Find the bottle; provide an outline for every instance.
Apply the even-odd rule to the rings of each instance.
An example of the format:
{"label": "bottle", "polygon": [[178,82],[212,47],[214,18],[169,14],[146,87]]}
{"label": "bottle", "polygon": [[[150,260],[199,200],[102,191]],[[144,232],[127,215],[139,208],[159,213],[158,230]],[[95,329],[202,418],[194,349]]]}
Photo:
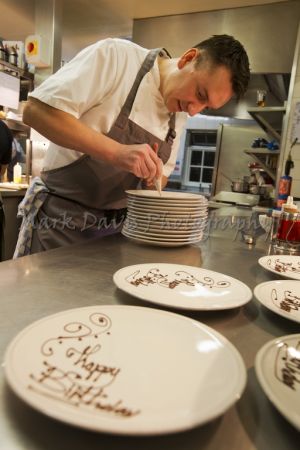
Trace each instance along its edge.
{"label": "bottle", "polygon": [[22,172],[22,168],[20,164],[18,163],[14,166],[13,171],[13,179],[14,183],[21,183]]}
{"label": "bottle", "polygon": [[280,178],[279,183],[278,194],[276,206],[278,208],[280,208],[286,203],[291,191],[292,177],[288,175],[285,175]]}
{"label": "bottle", "polygon": [[280,217],[277,238],[279,241],[300,242],[300,214],[298,210],[297,205],[293,203],[293,197],[289,196],[286,203],[282,204],[282,211]]}

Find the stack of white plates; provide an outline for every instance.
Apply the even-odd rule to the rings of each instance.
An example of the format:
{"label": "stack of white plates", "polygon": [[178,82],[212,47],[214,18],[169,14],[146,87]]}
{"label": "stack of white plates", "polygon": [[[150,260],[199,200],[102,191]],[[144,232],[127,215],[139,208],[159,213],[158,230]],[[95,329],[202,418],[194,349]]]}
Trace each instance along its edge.
{"label": "stack of white plates", "polygon": [[146,243],[159,246],[179,246],[199,242],[203,237],[203,232],[206,225],[208,205],[207,199],[203,195],[179,192],[162,191],[161,197],[157,191],[143,190],[130,190],[126,191],[128,199],[128,210],[126,219],[122,230],[122,234],[138,242]]}

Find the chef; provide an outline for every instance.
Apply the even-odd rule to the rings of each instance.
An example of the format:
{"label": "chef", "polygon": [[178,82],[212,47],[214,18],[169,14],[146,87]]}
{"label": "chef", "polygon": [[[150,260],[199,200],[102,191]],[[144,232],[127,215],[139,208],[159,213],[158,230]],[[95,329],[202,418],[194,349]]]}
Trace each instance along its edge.
{"label": "chef", "polygon": [[24,122],[50,140],[41,175],[30,187],[20,209],[23,221],[16,250],[15,257],[82,241],[95,236],[111,234],[120,231],[126,210],[126,189],[136,189],[141,183],[151,188],[155,179],[161,179],[164,186],[175,165],[180,136],[188,115],[193,116],[206,108],[219,109],[234,96],[239,97],[246,91],[249,79],[249,64],[247,55],[242,45],[229,35],[217,35],[212,37],[189,49],[178,58],[172,58],[166,49],[147,50],[127,40],[115,39],[105,39],[86,48],[31,93],[23,117]]}

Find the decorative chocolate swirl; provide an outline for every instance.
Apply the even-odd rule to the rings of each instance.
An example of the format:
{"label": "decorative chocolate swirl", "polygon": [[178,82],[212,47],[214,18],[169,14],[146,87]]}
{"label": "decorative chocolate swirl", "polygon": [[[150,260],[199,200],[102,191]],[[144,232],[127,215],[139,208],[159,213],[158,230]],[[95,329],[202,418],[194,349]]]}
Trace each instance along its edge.
{"label": "decorative chocolate swirl", "polygon": [[180,271],[176,271],[173,276],[169,275],[165,275],[161,273],[159,269],[154,267],[149,270],[146,275],[140,276],[142,270],[137,270],[133,273],[127,276],[125,279],[127,282],[137,287],[141,285],[146,286],[153,285],[157,285],[165,288],[174,289],[178,286],[183,284],[187,286],[194,286],[198,285],[205,286],[209,288],[224,288],[229,287],[231,283],[225,280],[216,282],[213,278],[206,276],[201,279],[196,278],[195,276],[184,270]]}
{"label": "decorative chocolate swirl", "polygon": [[275,259],[274,262],[271,258],[267,260],[267,266],[280,273],[292,272],[298,274],[300,274],[300,260],[298,263],[294,264],[291,262],[287,262],[280,260],[280,258]]}
{"label": "decorative chocolate swirl", "polygon": [[51,356],[54,352],[53,348],[52,343],[62,344],[64,340],[73,339],[80,341],[85,338],[91,336],[98,337],[98,335],[106,332],[110,329],[111,325],[111,321],[106,315],[98,313],[93,313],[89,318],[89,323],[103,329],[99,332],[99,330],[93,333],[93,329],[89,326],[83,323],[79,322],[73,322],[66,324],[63,328],[67,335],[62,335],[52,338],[46,340],[41,347],[41,351],[43,355],[47,356]]}
{"label": "decorative chocolate swirl", "polygon": [[299,311],[300,307],[300,297],[294,294],[289,290],[285,290],[283,296],[283,298],[279,299],[277,291],[274,287],[271,292],[271,299],[274,305],[278,308],[289,313],[293,311]]}
{"label": "decorative chocolate swirl", "polygon": [[274,366],[275,377],[281,382],[294,391],[298,390],[300,383],[300,341],[298,341],[296,345],[290,346],[284,342],[278,348],[275,360],[275,368]]}

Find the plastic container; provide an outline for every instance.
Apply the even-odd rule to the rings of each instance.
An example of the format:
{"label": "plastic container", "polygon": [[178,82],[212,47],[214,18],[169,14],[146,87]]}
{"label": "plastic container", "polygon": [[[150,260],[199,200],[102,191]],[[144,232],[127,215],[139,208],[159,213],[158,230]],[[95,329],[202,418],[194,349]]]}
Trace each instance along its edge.
{"label": "plastic container", "polygon": [[21,183],[22,179],[22,168],[20,164],[18,163],[14,166],[13,171],[13,182],[19,184]]}

